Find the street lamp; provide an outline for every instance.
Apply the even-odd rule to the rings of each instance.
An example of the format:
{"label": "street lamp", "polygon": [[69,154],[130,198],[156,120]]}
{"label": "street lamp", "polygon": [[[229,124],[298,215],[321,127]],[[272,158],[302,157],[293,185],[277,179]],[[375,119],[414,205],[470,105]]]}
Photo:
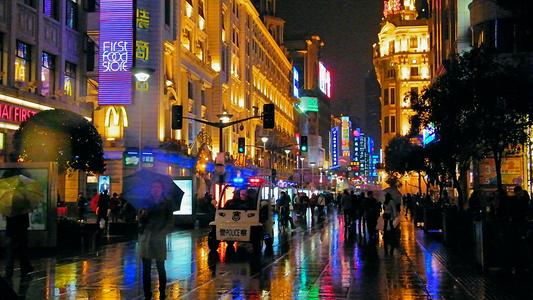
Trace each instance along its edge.
{"label": "street lamp", "polygon": [[266,152],[266,142],[267,142],[269,138],[265,136],[261,137],[261,140],[263,144],[263,157]]}
{"label": "street lamp", "polygon": [[[151,75],[155,72],[155,70],[150,68],[137,67],[133,67],[132,69],[132,73],[133,73],[137,81],[140,82],[146,83],[149,79]],[[139,129],[139,138],[138,143],[139,159],[138,168],[140,169],[142,166],[142,140],[143,122],[143,118],[140,113],[139,116],[140,120]],[[139,101],[139,111],[142,112],[143,110],[143,101]]]}
{"label": "street lamp", "polygon": [[[217,117],[219,118],[220,124],[227,123],[228,123],[233,116],[232,114],[228,114],[225,110],[222,114],[218,114]],[[220,153],[224,153],[223,134],[223,126],[219,126],[219,151]]]}
{"label": "street lamp", "polygon": [[301,164],[299,165],[301,166],[300,170],[301,176],[300,175],[301,179],[300,184],[303,189],[303,163],[305,158],[304,157],[300,157]]}
{"label": "street lamp", "polygon": [[285,149],[284,152],[286,153],[286,157],[287,163],[286,162],[287,170],[288,172],[289,168],[289,153],[292,151],[289,149]]}
{"label": "street lamp", "polygon": [[309,164],[311,167],[311,181],[313,184],[314,187],[314,168],[316,165],[316,163],[314,162],[309,162]]}

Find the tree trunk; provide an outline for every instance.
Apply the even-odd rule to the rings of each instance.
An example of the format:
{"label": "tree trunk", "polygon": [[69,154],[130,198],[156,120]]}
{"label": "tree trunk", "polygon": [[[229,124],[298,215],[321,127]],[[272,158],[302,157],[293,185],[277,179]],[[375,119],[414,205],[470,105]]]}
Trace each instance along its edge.
{"label": "tree trunk", "polygon": [[504,193],[503,185],[502,180],[501,168],[503,151],[493,150],[494,160],[495,164],[495,168],[497,179],[497,189],[499,196],[503,195]]}

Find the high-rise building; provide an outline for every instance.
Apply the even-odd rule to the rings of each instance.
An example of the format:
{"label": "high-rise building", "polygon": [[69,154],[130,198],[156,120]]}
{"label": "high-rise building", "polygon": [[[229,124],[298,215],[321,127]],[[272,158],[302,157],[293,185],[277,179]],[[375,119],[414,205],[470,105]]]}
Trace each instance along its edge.
{"label": "high-rise building", "polygon": [[411,92],[419,93],[429,84],[431,75],[428,20],[417,18],[418,14],[415,4],[415,0],[387,0],[385,4],[381,29],[378,35],[379,41],[374,47],[374,57],[373,61],[376,73],[381,89],[381,126],[382,130],[381,144],[384,148],[394,136],[408,134],[410,129],[409,119],[413,112],[410,106],[410,102],[406,95]]}
{"label": "high-rise building", "polygon": [[380,100],[381,90],[378,82],[376,78],[375,70],[370,70],[365,79],[365,119],[363,129],[368,133],[366,134],[374,139],[374,146],[377,150],[381,148],[381,124],[380,120],[381,112],[381,107]]}

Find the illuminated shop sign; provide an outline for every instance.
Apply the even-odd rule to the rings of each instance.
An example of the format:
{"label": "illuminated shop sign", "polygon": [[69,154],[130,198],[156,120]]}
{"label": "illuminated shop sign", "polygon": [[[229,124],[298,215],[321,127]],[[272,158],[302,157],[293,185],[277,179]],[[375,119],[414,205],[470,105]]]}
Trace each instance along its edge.
{"label": "illuminated shop sign", "polygon": [[433,124],[429,124],[426,128],[424,128],[422,132],[423,134],[423,146],[425,146],[434,141],[436,137],[436,132]]}
{"label": "illuminated shop sign", "polygon": [[131,104],[132,96],[132,79],[131,70],[133,62],[133,0],[100,0],[100,28],[99,43],[100,47],[99,56],[99,92],[98,101],[99,105]]}
{"label": "illuminated shop sign", "polygon": [[318,102],[318,98],[314,97],[301,97],[300,99],[300,103],[298,106],[299,109],[303,112],[318,112],[319,110]]}
{"label": "illuminated shop sign", "polygon": [[322,63],[323,62],[319,62],[319,87],[322,92],[329,98],[330,98],[331,94],[331,77],[330,73]]}
{"label": "illuminated shop sign", "polygon": [[4,102],[0,102],[0,122],[6,122],[19,124],[25,121],[30,118],[34,115],[38,113],[38,111],[19,106]]}
{"label": "illuminated shop sign", "polygon": [[299,98],[299,74],[297,69],[295,68],[297,67],[293,67],[293,95],[294,97]]}
{"label": "illuminated shop sign", "polygon": [[335,127],[331,129],[331,163],[332,167],[335,167],[339,165],[339,151],[338,146],[339,128]]}
{"label": "illuminated shop sign", "polygon": [[341,118],[341,144],[342,156],[345,157],[350,157],[350,139],[351,123],[348,116],[344,116],[342,117]]}

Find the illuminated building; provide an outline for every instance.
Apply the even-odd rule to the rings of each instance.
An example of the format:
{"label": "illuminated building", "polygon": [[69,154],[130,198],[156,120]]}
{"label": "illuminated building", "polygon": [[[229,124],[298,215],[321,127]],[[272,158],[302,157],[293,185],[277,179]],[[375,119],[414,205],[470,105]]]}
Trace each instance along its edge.
{"label": "illuminated building", "polygon": [[[86,62],[87,54],[84,50],[85,26],[81,21],[85,19],[87,10],[93,9],[89,4],[84,11],[78,1],[27,0],[29,1],[1,1],[0,9],[0,81],[0,162],[12,161],[9,155],[13,150],[13,135],[21,123],[40,111],[58,108],[68,110],[89,118],[91,117],[92,109],[84,100],[86,89],[83,73],[89,66]],[[65,176],[66,183],[70,188],[58,190],[60,197],[68,201],[76,198],[79,175],[83,179],[83,172],[73,172],[72,176]],[[59,2],[61,6],[54,6],[52,2]],[[80,179],[80,189],[84,185]]]}
{"label": "illuminated building", "polygon": [[[231,121],[260,115],[264,103],[274,103],[276,107],[276,129],[263,130],[260,118],[223,129],[223,149],[235,165],[243,168],[259,164],[259,158],[264,156],[261,166],[288,170],[289,166],[295,165],[294,160],[281,149],[263,155],[260,137],[269,136],[268,149],[292,143],[297,128],[291,86],[292,66],[279,44],[283,38],[283,22],[275,17],[275,5],[261,7],[261,1],[227,0],[189,0],[159,1],[137,0],[131,22],[133,28],[106,32],[105,21],[128,23],[129,10],[133,8],[133,0],[100,0],[99,13],[88,14],[88,34],[101,50],[98,58],[99,66],[89,74],[90,94],[89,101],[96,103],[95,124],[104,138],[107,172],[111,177],[112,191],[122,191],[122,178],[140,167],[146,167],[175,176],[192,176],[212,170],[210,162],[219,150],[219,130],[185,118],[181,130],[171,130],[172,105],[183,105],[183,117],[219,122],[219,115],[225,113],[232,116]],[[237,154],[237,141],[239,137],[246,137],[246,156]],[[130,30],[134,33],[133,47],[129,48],[108,42],[114,40],[129,42]],[[115,65],[125,65],[128,76],[120,77],[121,68]],[[109,61],[109,57],[120,57],[119,61]],[[201,157],[197,163],[194,157]],[[112,2],[117,5],[105,6]],[[105,55],[111,52],[116,56]]]}
{"label": "illuminated building", "polygon": [[[300,131],[301,135],[308,136],[309,149],[304,160],[304,167],[314,162],[316,166],[328,168],[330,164],[330,144],[327,138],[331,129],[331,109],[332,85],[331,72],[324,63],[320,61],[320,53],[324,43],[319,36],[315,35],[296,35],[286,39],[284,46],[287,50],[296,70],[299,75],[299,97],[302,105],[299,106],[300,118]],[[311,102],[314,104],[311,110],[309,103]]]}
{"label": "illuminated building", "polygon": [[388,143],[394,136],[408,134],[410,127],[409,119],[412,114],[409,101],[405,96],[410,92],[420,93],[429,83],[431,76],[429,41],[428,20],[422,19],[417,19],[417,13],[414,0],[387,0],[385,4],[384,17],[378,37],[380,42],[374,45],[374,57],[373,61],[378,81],[381,87],[381,108],[382,148],[386,147]]}

